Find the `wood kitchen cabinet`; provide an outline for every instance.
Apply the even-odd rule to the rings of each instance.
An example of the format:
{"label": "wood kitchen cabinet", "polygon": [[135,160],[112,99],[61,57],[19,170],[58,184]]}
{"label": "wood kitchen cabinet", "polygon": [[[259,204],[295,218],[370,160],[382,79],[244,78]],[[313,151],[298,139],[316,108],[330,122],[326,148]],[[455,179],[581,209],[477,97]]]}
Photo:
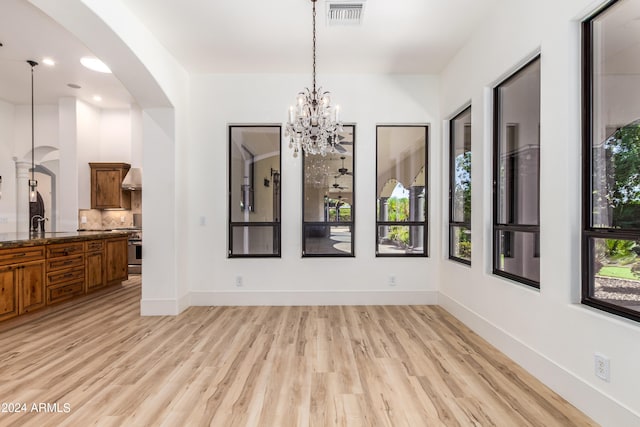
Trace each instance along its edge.
{"label": "wood kitchen cabinet", "polygon": [[18,270],[13,266],[2,266],[0,269],[0,320],[4,320],[18,315]]}
{"label": "wood kitchen cabinet", "polygon": [[37,310],[45,306],[45,273],[44,246],[34,246],[16,249],[0,249],[0,320],[4,320],[21,314]]}
{"label": "wood kitchen cabinet", "polygon": [[20,267],[20,272],[18,290],[19,288],[19,314],[31,312],[44,307],[46,302],[45,295],[45,260],[22,264]]}
{"label": "wood kitchen cabinet", "polygon": [[86,289],[88,293],[106,286],[106,260],[104,248],[104,240],[100,239],[101,240],[93,240],[86,242]]}
{"label": "wood kitchen cabinet", "polygon": [[126,163],[89,163],[91,170],[91,209],[112,209],[114,208],[131,209],[131,195],[130,191],[122,189],[122,183],[131,166]]}
{"label": "wood kitchen cabinet", "polygon": [[46,288],[47,294],[46,303],[49,304],[57,303],[85,293],[85,246],[84,242],[71,242],[67,243],[52,244],[46,246],[46,271],[47,281]]}
{"label": "wood kitchen cabinet", "polygon": [[106,269],[106,279],[107,285],[118,283],[128,279],[128,237],[105,239]]}

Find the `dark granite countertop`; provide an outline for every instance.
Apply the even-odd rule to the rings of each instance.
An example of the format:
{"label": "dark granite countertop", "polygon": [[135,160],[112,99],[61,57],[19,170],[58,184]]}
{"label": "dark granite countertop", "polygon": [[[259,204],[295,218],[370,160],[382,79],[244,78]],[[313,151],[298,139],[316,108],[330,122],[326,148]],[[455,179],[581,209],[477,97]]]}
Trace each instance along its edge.
{"label": "dark granite countertop", "polygon": [[99,238],[105,238],[127,236],[130,234],[126,231],[117,231],[82,231],[60,232],[30,233],[25,232],[21,233],[0,233],[0,248],[22,247],[58,243],[89,240]]}

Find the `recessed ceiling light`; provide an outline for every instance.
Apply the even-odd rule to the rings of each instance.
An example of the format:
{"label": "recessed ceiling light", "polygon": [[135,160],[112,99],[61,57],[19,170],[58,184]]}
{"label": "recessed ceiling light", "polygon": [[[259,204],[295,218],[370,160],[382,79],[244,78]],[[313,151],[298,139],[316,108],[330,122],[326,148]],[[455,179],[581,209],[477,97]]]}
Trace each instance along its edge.
{"label": "recessed ceiling light", "polygon": [[81,87],[80,85],[73,83],[68,83],[67,86],[74,89],[80,89]]}
{"label": "recessed ceiling light", "polygon": [[55,61],[53,59],[49,58],[43,58],[42,63],[49,66],[53,66],[55,65]]}
{"label": "recessed ceiling light", "polygon": [[93,100],[98,102],[102,101],[102,97],[98,95],[94,95],[93,98]]}
{"label": "recessed ceiling light", "polygon": [[111,70],[100,60],[96,58],[92,57],[83,57],[80,61],[82,65],[91,70],[103,73],[111,73]]}

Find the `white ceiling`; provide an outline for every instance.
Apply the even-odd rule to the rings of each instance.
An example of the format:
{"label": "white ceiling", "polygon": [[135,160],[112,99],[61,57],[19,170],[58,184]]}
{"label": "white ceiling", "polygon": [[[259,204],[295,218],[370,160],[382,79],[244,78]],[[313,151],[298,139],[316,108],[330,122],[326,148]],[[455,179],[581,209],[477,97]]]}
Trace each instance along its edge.
{"label": "white ceiling", "polygon": [[[305,73],[311,71],[311,18],[312,2],[308,0],[181,0],[121,0],[190,73]],[[366,0],[362,26],[327,26],[325,17],[326,1],[318,0],[318,73],[438,73],[467,40],[475,27],[501,0]],[[61,96],[75,96],[101,108],[127,108],[134,100],[114,76],[101,74],[87,70],[79,64],[79,58],[91,54],[85,46],[26,0],[0,0],[0,57],[0,98],[15,104],[28,104],[30,100],[30,72],[26,60],[33,59],[39,62],[48,55],[58,62],[55,67],[37,66],[35,76],[35,103],[40,104],[55,104]],[[99,93],[104,100],[98,103],[91,98]],[[79,84],[82,89],[70,89],[68,83]]]}
{"label": "white ceiling", "polygon": [[[133,101],[129,93],[113,75],[97,73],[84,68],[78,61],[84,56],[92,56],[91,52],[68,32],[25,0],[0,0],[0,41],[4,46],[0,48],[0,99],[18,105],[30,103],[30,67],[26,61],[34,60],[40,64],[34,69],[34,96],[36,104],[57,104],[59,97],[75,97],[102,108],[127,108]],[[56,61],[56,65],[52,67],[42,64],[43,57],[50,57]],[[70,83],[80,85],[81,89],[72,89],[66,85]],[[103,99],[100,103],[93,100],[93,95],[101,95]]]}
{"label": "white ceiling", "polygon": [[[284,73],[311,72],[311,46],[312,2],[308,0],[182,0],[122,0],[130,9],[174,56],[191,72],[206,73]],[[326,0],[317,0],[317,15],[318,73],[438,73],[466,41],[481,19],[487,15],[499,0],[365,0],[363,23],[359,26],[326,26]]]}

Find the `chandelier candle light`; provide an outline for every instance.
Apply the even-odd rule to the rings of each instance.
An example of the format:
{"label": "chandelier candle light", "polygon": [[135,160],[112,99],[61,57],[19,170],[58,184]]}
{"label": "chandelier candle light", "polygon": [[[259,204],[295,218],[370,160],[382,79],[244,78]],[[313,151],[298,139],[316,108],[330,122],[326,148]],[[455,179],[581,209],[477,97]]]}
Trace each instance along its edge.
{"label": "chandelier candle light", "polygon": [[331,107],[330,92],[323,91],[321,87],[316,90],[316,0],[311,0],[313,7],[313,85],[312,90],[306,89],[298,94],[296,106],[290,106],[288,120],[285,130],[285,136],[289,138],[289,148],[294,150],[294,157],[297,157],[299,150],[304,151],[305,155],[315,155],[319,154],[323,156],[336,151],[335,147],[338,142],[337,132],[342,131],[342,126],[339,115],[339,106]]}

